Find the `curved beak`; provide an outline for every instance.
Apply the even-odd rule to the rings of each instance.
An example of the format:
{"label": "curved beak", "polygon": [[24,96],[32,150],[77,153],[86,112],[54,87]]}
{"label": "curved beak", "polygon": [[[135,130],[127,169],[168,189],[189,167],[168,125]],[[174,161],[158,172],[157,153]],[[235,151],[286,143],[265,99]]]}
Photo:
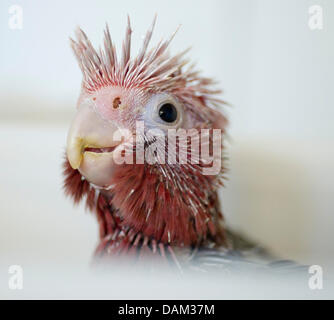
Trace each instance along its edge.
{"label": "curved beak", "polygon": [[83,104],[78,110],[71,124],[67,139],[67,157],[73,169],[78,169],[82,163],[85,153],[94,153],[98,154],[111,153],[115,147],[117,147],[122,141],[114,141],[115,132],[119,129],[114,124],[103,119],[100,116],[91,106]]}
{"label": "curved beak", "polygon": [[123,144],[123,136],[119,134],[120,129],[111,121],[106,121],[94,110],[93,106],[83,103],[80,106],[71,124],[67,139],[67,157],[72,168],[78,169],[83,176],[89,181],[99,186],[104,187],[109,185],[112,177],[115,162],[114,157],[117,153],[114,154],[115,149]]}

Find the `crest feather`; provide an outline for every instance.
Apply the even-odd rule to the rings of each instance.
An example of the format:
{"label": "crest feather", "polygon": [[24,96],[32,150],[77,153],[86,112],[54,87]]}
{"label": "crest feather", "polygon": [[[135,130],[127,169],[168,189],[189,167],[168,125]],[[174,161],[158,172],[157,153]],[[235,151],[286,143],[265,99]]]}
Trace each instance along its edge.
{"label": "crest feather", "polygon": [[190,61],[184,57],[188,49],[174,56],[170,56],[167,51],[170,44],[179,28],[167,40],[159,42],[156,46],[149,50],[149,46],[156,22],[156,14],[153,21],[144,38],[142,46],[138,54],[135,58],[131,58],[131,37],[132,31],[129,16],[124,40],[122,46],[122,51],[120,59],[118,58],[115,46],[111,38],[108,25],[107,24],[104,33],[104,46],[97,51],[93,46],[83,30],[79,28],[75,31],[76,40],[70,39],[72,48],[76,57],[83,74],[83,88],[88,92],[93,92],[102,87],[109,86],[120,86],[126,88],[138,88],[157,91],[164,91],[175,92],[189,98],[196,96],[203,97],[212,105],[217,105],[224,102],[211,96],[221,92],[220,90],[215,90],[210,87],[215,83],[209,78],[205,78],[200,76],[198,71],[194,71],[194,65],[190,65],[185,71],[181,69]]}

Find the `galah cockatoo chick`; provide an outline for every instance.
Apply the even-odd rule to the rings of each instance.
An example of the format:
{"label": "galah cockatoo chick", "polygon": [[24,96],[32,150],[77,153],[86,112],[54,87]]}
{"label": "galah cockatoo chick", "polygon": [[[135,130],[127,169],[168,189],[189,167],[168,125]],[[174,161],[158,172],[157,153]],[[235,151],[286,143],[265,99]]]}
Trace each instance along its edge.
{"label": "galah cockatoo chick", "polygon": [[96,251],[96,257],[138,254],[161,255],[175,261],[177,249],[228,248],[228,243],[216,190],[221,186],[224,172],[222,160],[222,138],[228,122],[220,109],[224,102],[216,97],[221,91],[214,88],[214,83],[211,79],[203,77],[184,59],[185,52],[171,56],[167,51],[173,36],[168,40],[160,42],[149,50],[149,44],[156,19],[144,38],[142,47],[136,57],[131,57],[130,52],[132,30],[128,21],[121,57],[118,57],[107,26],[104,35],[104,47],[96,51],[81,28],[76,31],[76,40],[71,40],[71,45],[83,74],[82,86],[76,113],[68,134],[65,167],[65,191],[77,202],[84,199],[89,209],[95,212],[99,223],[100,241]]}

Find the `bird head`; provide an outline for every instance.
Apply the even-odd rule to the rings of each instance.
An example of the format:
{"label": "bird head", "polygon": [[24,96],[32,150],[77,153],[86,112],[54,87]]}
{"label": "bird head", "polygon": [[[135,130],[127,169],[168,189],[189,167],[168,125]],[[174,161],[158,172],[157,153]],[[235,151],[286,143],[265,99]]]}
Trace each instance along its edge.
{"label": "bird head", "polygon": [[221,218],[216,191],[222,183],[223,166],[221,160],[222,135],[228,121],[218,109],[223,102],[215,96],[220,91],[213,88],[214,83],[211,79],[202,77],[184,57],[186,52],[171,56],[167,51],[173,36],[149,50],[149,45],[156,19],[145,36],[142,47],[136,57],[131,58],[131,29],[129,19],[120,59],[118,57],[107,26],[104,35],[104,49],[96,50],[80,28],[76,33],[76,40],[71,40],[71,45],[83,74],[82,89],[78,100],[76,114],[69,129],[66,152],[65,189],[77,201],[86,196],[88,206],[102,211],[108,209],[112,216],[108,227],[104,221],[102,234],[120,232],[125,236],[130,233],[145,239],[182,246],[196,244],[208,238],[214,239],[219,234]]}

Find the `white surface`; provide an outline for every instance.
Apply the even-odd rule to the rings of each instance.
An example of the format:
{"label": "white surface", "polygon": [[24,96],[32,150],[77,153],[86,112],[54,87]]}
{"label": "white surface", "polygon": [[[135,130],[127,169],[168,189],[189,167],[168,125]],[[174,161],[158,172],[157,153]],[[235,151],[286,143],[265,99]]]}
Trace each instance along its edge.
{"label": "white surface", "polygon": [[252,276],[245,274],[241,277],[237,277],[220,273],[203,273],[175,275],[163,271],[150,274],[141,269],[132,269],[112,267],[109,273],[93,272],[86,267],[74,263],[58,266],[50,262],[34,263],[25,262],[24,267],[23,290],[9,290],[7,286],[8,274],[6,268],[0,268],[0,280],[4,285],[0,291],[0,298],[13,299],[116,299],[214,299],[321,299],[333,298],[333,288],[328,285],[321,290],[309,290],[307,281],[303,282],[286,277],[269,277],[264,275]]}

